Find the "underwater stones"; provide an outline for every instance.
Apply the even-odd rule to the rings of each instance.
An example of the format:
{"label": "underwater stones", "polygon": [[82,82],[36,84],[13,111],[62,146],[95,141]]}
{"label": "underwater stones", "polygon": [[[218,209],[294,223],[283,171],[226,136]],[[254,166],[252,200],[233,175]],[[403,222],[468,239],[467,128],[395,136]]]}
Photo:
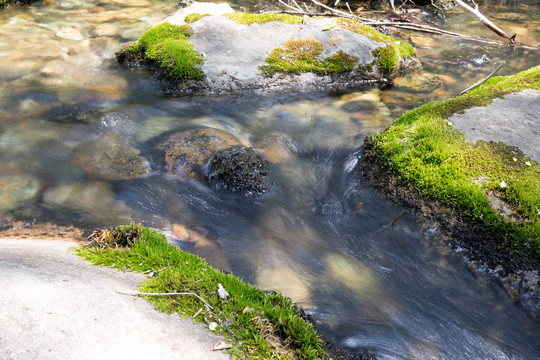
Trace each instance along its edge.
{"label": "underwater stones", "polygon": [[267,192],[269,183],[267,166],[267,162],[256,153],[253,149],[242,146],[235,146],[216,153],[212,156],[204,170],[204,177],[213,189],[240,193],[251,196],[256,196]]}
{"label": "underwater stones", "polygon": [[0,176],[0,211],[5,212],[17,209],[29,202],[37,195],[40,187],[39,181],[31,176],[23,175],[9,175],[7,176]]}
{"label": "underwater stones", "polygon": [[203,167],[214,153],[236,145],[240,145],[239,141],[232,135],[224,131],[210,128],[205,128],[201,129],[188,130],[170,135],[162,142],[157,147],[164,153],[165,169],[170,172],[182,176],[197,178],[201,176]]}
{"label": "underwater stones", "polygon": [[136,178],[143,176],[149,172],[150,168],[147,160],[141,156],[140,151],[132,146],[120,143],[110,137],[106,137],[96,142],[89,142],[82,144],[76,151],[72,163],[90,174],[109,180],[124,180]]}
{"label": "underwater stones", "polygon": [[282,163],[292,159],[299,150],[297,145],[293,139],[287,134],[278,132],[272,132],[272,133],[265,135],[263,139],[256,144],[256,151],[271,163]]}
{"label": "underwater stones", "polygon": [[109,223],[113,223],[130,222],[128,207],[121,201],[115,199],[114,193],[108,184],[101,182],[91,182],[89,183],[82,183],[61,185],[47,189],[43,195],[43,200],[44,206],[49,208],[67,210],[73,215],[86,215],[90,216],[94,219],[105,220]]}
{"label": "underwater stones", "polygon": [[439,88],[442,84],[442,80],[437,76],[432,75],[425,73],[414,73],[401,77],[399,77],[393,80],[393,85],[402,88],[406,88],[408,92],[423,93],[431,92]]}

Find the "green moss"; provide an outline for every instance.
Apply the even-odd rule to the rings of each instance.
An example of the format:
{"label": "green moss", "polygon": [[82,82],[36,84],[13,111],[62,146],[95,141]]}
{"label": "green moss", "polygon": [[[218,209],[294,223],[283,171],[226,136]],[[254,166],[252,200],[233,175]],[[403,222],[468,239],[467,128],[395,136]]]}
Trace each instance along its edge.
{"label": "green moss", "polygon": [[194,13],[187,15],[184,20],[187,24],[189,24],[197,21],[201,19],[202,18],[209,16],[213,16],[210,14],[203,14]]}
{"label": "green moss", "polygon": [[[455,98],[429,103],[406,113],[386,131],[372,137],[369,143],[384,163],[404,180],[411,184],[425,196],[443,201],[448,205],[462,210],[473,218],[485,232],[497,235],[517,251],[540,256],[540,168],[536,162],[524,157],[522,153],[507,145],[481,142],[473,144],[466,141],[463,134],[453,129],[446,119],[455,113],[472,107],[489,105],[493,98],[499,97],[528,88],[540,89],[540,66],[512,76],[492,78],[481,87]],[[495,194],[504,199],[513,209],[520,221],[511,221],[508,217],[504,217],[490,205],[490,194]],[[501,188],[500,184],[504,181],[508,186]]]}
{"label": "green moss", "polygon": [[245,25],[260,24],[276,21],[282,22],[288,24],[297,24],[302,23],[303,17],[288,14],[270,13],[255,14],[243,12],[236,12],[232,13],[228,13],[223,15],[239,24]]}
{"label": "green moss", "polygon": [[392,37],[385,35],[366,25],[360,23],[355,20],[341,18],[337,20],[338,25],[342,28],[365,36],[374,41],[385,43],[386,47],[375,49],[372,53],[376,59],[375,64],[381,69],[385,71],[391,71],[399,65],[399,59],[406,60],[415,56],[416,52],[412,45],[406,42],[397,41]]}
{"label": "green moss", "polygon": [[[204,260],[169,244],[163,234],[155,230],[133,224],[128,226],[120,226],[110,231],[114,240],[111,245],[115,245],[117,239],[128,239],[122,243],[133,244],[128,247],[107,248],[107,232],[94,232],[103,239],[96,247],[80,247],[74,250],[78,256],[95,264],[133,271],[149,273],[151,277],[141,283],[140,292],[162,293],[177,292],[195,293],[213,308],[211,312],[199,298],[187,295],[171,296],[145,296],[160,312],[177,313],[182,317],[193,317],[201,308],[202,312],[193,319],[198,323],[204,318],[217,324],[216,332],[224,336],[234,347],[229,351],[236,359],[262,359],[279,358],[324,359],[328,358],[322,346],[322,342],[311,325],[301,319],[299,311],[291,301],[281,295],[267,294],[232,275],[226,274],[212,267]],[[218,283],[222,285],[229,295],[225,302],[217,293]]]}
{"label": "green moss", "polygon": [[299,73],[312,72],[320,74],[331,74],[352,71],[358,62],[358,58],[351,56],[340,51],[325,60],[320,60],[316,58],[323,53],[323,44],[312,38],[304,38],[302,39],[290,40],[286,42],[282,48],[274,49],[265,60],[269,64],[260,67],[263,72],[269,75],[279,72],[299,74]]}
{"label": "green moss", "polygon": [[144,53],[146,58],[157,62],[170,76],[181,79],[192,79],[199,80],[204,77],[198,66],[203,62],[202,58],[197,51],[194,50],[188,39],[193,33],[191,28],[187,25],[178,26],[167,23],[163,23],[153,27],[144,33],[136,43],[125,51],[129,53]]}

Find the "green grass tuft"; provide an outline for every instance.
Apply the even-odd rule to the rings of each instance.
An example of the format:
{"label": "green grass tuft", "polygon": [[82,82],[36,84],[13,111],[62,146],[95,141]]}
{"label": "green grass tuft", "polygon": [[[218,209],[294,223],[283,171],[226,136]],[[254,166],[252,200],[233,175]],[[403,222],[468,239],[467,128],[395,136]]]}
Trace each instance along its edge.
{"label": "green grass tuft", "polygon": [[[469,215],[488,233],[497,235],[517,251],[535,256],[540,256],[540,166],[534,161],[527,158],[516,149],[504,144],[480,142],[473,144],[466,141],[463,134],[453,129],[447,120],[452,114],[472,107],[489,105],[493,98],[499,97],[528,88],[540,89],[540,66],[512,76],[492,78],[482,86],[463,95],[451,99],[429,103],[405,113],[387,131],[373,136],[369,142],[380,158],[390,169],[416,188],[422,195],[443,201],[447,205],[460,209]],[[489,202],[493,195],[503,199],[513,210],[512,216],[504,216]],[[499,186],[504,181],[507,187]]]}
{"label": "green grass tuft", "polygon": [[134,53],[143,52],[146,58],[155,61],[171,76],[180,79],[190,79],[199,80],[204,77],[198,66],[203,62],[202,58],[199,54],[188,41],[193,32],[188,25],[172,25],[168,23],[163,23],[153,27],[142,35],[138,41],[125,51],[129,53]]}
{"label": "green grass tuft", "polygon": [[[183,295],[173,296],[145,296],[160,312],[177,313],[183,317],[192,317],[199,309],[203,309],[202,313],[194,318],[196,322],[201,322],[204,316],[208,321],[217,323],[216,332],[224,336],[233,346],[230,352],[234,358],[265,359],[275,358],[288,359],[296,358],[307,359],[323,359],[328,358],[322,346],[322,342],[313,327],[301,318],[298,310],[290,300],[280,295],[270,295],[232,275],[226,274],[210,266],[204,259],[185,252],[170,244],[162,233],[136,224],[114,228],[115,233],[140,234],[129,247],[110,248],[105,246],[89,247],[79,247],[74,250],[77,255],[93,264],[139,272],[149,272],[154,275],[141,283],[140,292],[164,293],[175,292],[194,292],[214,308],[210,313],[201,300],[194,296]],[[218,284],[222,285],[229,294],[226,302],[217,295]]]}

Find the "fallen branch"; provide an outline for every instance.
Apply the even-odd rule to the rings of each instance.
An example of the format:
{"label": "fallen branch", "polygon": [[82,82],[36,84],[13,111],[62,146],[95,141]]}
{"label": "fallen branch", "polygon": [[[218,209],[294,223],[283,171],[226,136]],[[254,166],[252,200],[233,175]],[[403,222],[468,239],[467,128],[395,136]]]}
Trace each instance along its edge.
{"label": "fallen branch", "polygon": [[483,84],[493,76],[505,63],[505,61],[504,61],[494,70],[485,78],[481,81],[462,91],[457,96],[462,95],[471,90]]}
{"label": "fallen branch", "polygon": [[[375,20],[366,18],[339,10],[323,4],[316,0],[309,0],[315,5],[330,12],[330,13],[313,12],[305,11],[300,8],[296,8],[287,4],[282,0],[278,0],[281,4],[294,11],[280,10],[280,12],[294,15],[313,16],[334,16],[356,20],[362,24],[370,26],[389,26],[401,29],[454,37],[466,40],[505,46],[507,44],[487,39],[469,36],[446,30],[430,25],[401,17],[402,21]],[[514,40],[516,35],[510,37],[503,31],[499,29],[502,34],[505,34],[510,41],[512,46],[518,46],[529,49],[539,49],[539,47],[528,45]],[[479,14],[489,22],[490,21],[477,11],[475,11]],[[494,28],[498,28],[493,24]]]}
{"label": "fallen branch", "polygon": [[512,37],[507,34],[501,29],[495,25],[495,24],[482,14],[479,12],[477,3],[474,8],[473,8],[465,3],[461,0],[455,0],[453,1],[465,9],[470,12],[475,16],[485,25],[493,31],[498,35],[502,37],[507,39],[511,39],[512,44],[515,37]]}
{"label": "fallen branch", "polygon": [[208,307],[213,310],[213,307],[210,305],[203,299],[198,295],[194,293],[186,292],[182,293],[178,292],[174,293],[148,293],[134,292],[130,292],[116,291],[117,293],[125,295],[136,296],[163,296],[184,295],[189,295],[197,297],[200,300]]}

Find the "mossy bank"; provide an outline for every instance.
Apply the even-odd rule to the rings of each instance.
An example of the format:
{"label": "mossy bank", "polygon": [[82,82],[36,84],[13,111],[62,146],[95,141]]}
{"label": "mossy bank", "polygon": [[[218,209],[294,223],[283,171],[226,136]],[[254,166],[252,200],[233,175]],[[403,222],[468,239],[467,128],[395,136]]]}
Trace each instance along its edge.
{"label": "mossy bank", "polygon": [[[452,235],[452,241],[466,249],[471,259],[480,261],[500,273],[501,279],[518,278],[517,288],[508,290],[516,296],[523,292],[534,293],[537,304],[540,297],[537,274],[540,263],[540,167],[537,162],[527,157],[518,148],[499,142],[479,141],[475,144],[466,140],[465,135],[455,129],[448,119],[454,114],[476,106],[487,106],[495,99],[525,89],[540,89],[540,66],[512,76],[491,78],[482,86],[460,96],[446,100],[429,103],[404,114],[386,131],[366,138],[363,174],[390,196],[422,210],[424,214],[443,224]],[[532,282],[524,279],[532,274],[537,277]]]}
{"label": "mossy bank", "polygon": [[[145,65],[157,73],[165,86],[166,92],[174,95],[281,91],[300,89],[304,90],[339,89],[349,88],[373,82],[386,81],[417,65],[415,51],[410,44],[397,41],[353,20],[332,18],[306,18],[284,14],[255,14],[224,12],[222,4],[195,4],[177,12],[143,34],[139,40],[116,55],[118,61],[129,66]],[[214,11],[219,6],[220,12]]]}
{"label": "mossy bank", "polygon": [[187,253],[168,243],[166,237],[160,232],[134,224],[106,230],[97,229],[94,233],[94,241],[88,245],[74,249],[77,255],[97,265],[107,266],[122,270],[148,273],[148,279],[141,283],[140,293],[183,293],[183,295],[157,296],[143,296],[160,311],[168,313],[177,313],[182,317],[192,317],[195,322],[205,322],[210,330],[224,336],[226,343],[233,345],[228,351],[236,359],[324,359],[329,358],[325,345],[313,327],[303,319],[303,313],[288,299],[278,294],[266,293],[234,276],[213,268],[204,260],[194,255]]}

